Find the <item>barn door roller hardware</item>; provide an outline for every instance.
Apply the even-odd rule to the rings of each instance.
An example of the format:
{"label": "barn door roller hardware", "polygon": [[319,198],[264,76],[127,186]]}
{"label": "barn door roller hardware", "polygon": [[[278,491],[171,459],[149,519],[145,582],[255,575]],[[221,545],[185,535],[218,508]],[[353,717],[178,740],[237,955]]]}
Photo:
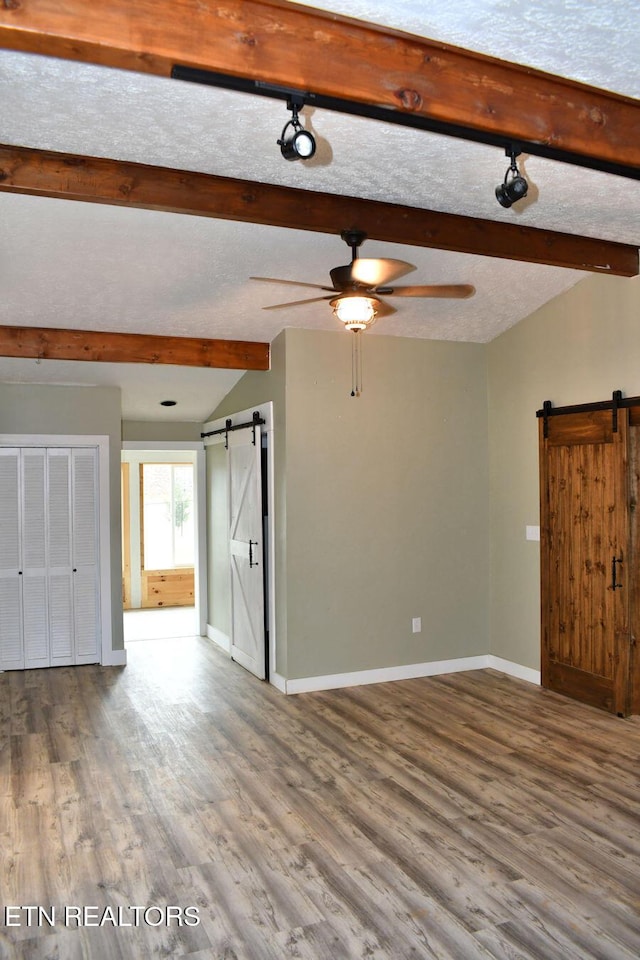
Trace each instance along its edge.
{"label": "barn door roller hardware", "polygon": [[612,429],[615,434],[618,430],[618,410],[640,406],[640,396],[624,398],[620,390],[613,391],[612,400],[558,407],[553,407],[552,402],[548,400],[544,402],[542,408],[536,412],[536,417],[543,419],[543,438],[548,439],[548,422],[550,417],[576,413],[581,413],[606,410],[612,410]]}
{"label": "barn door roller hardware", "polygon": [[253,427],[253,438],[252,442],[254,446],[256,442],[256,426],[264,425],[266,421],[260,415],[258,411],[254,411],[253,416],[251,421],[234,424],[231,418],[227,419],[224,427],[211,431],[201,433],[201,439],[223,434],[225,435],[225,449],[228,449],[228,437],[229,433],[250,427]]}
{"label": "barn door roller hardware", "polygon": [[613,433],[618,433],[618,410],[622,396],[622,392],[619,390],[612,393],[612,429]]}

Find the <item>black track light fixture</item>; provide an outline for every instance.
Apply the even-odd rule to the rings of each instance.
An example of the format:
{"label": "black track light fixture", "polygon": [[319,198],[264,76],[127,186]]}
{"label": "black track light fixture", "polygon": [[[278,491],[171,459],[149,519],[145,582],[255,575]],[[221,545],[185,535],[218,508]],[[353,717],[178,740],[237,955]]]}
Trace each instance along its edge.
{"label": "black track light fixture", "polygon": [[511,162],[509,167],[506,172],[503,183],[496,187],[495,194],[498,201],[503,207],[508,208],[518,201],[522,199],[527,195],[528,187],[527,180],[521,175],[515,158],[520,155],[521,151],[512,146],[506,149],[505,153],[510,158]]}
{"label": "black track light fixture", "polygon": [[292,113],[291,119],[285,124],[280,138],[277,142],[281,149],[282,156],[288,160],[308,160],[315,154],[316,148],[315,139],[311,133],[303,128],[300,122],[298,114],[299,108],[304,107],[304,98],[292,97],[287,101],[287,107]]}

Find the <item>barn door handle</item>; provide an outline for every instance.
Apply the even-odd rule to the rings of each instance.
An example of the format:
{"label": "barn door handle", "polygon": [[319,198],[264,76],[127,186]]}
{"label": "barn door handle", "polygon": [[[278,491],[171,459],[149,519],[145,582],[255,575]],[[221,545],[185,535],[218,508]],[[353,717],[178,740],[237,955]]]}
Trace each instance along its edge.
{"label": "barn door handle", "polygon": [[623,583],[617,583],[617,564],[623,564],[623,558],[617,558],[615,555],[612,559],[612,591],[623,587]]}
{"label": "barn door handle", "polygon": [[258,546],[258,542],[256,541],[249,540],[249,565],[251,569],[254,566],[258,566],[259,564],[257,561],[253,562],[253,547]]}

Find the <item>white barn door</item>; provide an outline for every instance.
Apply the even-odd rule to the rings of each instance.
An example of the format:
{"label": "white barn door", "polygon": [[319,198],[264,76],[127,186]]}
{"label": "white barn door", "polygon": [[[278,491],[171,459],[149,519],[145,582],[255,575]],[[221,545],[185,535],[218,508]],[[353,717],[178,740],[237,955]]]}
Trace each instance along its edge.
{"label": "white barn door", "polygon": [[266,678],[266,661],[264,615],[261,445],[261,434],[259,424],[248,428],[228,433],[228,453],[229,527],[231,575],[231,654],[233,659],[261,679]]}

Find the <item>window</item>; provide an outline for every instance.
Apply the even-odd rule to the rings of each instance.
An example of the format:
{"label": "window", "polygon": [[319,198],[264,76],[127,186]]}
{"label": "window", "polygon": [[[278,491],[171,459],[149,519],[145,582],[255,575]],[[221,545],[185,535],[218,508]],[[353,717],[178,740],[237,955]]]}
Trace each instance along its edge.
{"label": "window", "polygon": [[143,463],[141,467],[142,477],[143,531],[143,567],[147,570],[164,570],[194,566],[194,543],[195,537],[193,491],[193,464]]}

